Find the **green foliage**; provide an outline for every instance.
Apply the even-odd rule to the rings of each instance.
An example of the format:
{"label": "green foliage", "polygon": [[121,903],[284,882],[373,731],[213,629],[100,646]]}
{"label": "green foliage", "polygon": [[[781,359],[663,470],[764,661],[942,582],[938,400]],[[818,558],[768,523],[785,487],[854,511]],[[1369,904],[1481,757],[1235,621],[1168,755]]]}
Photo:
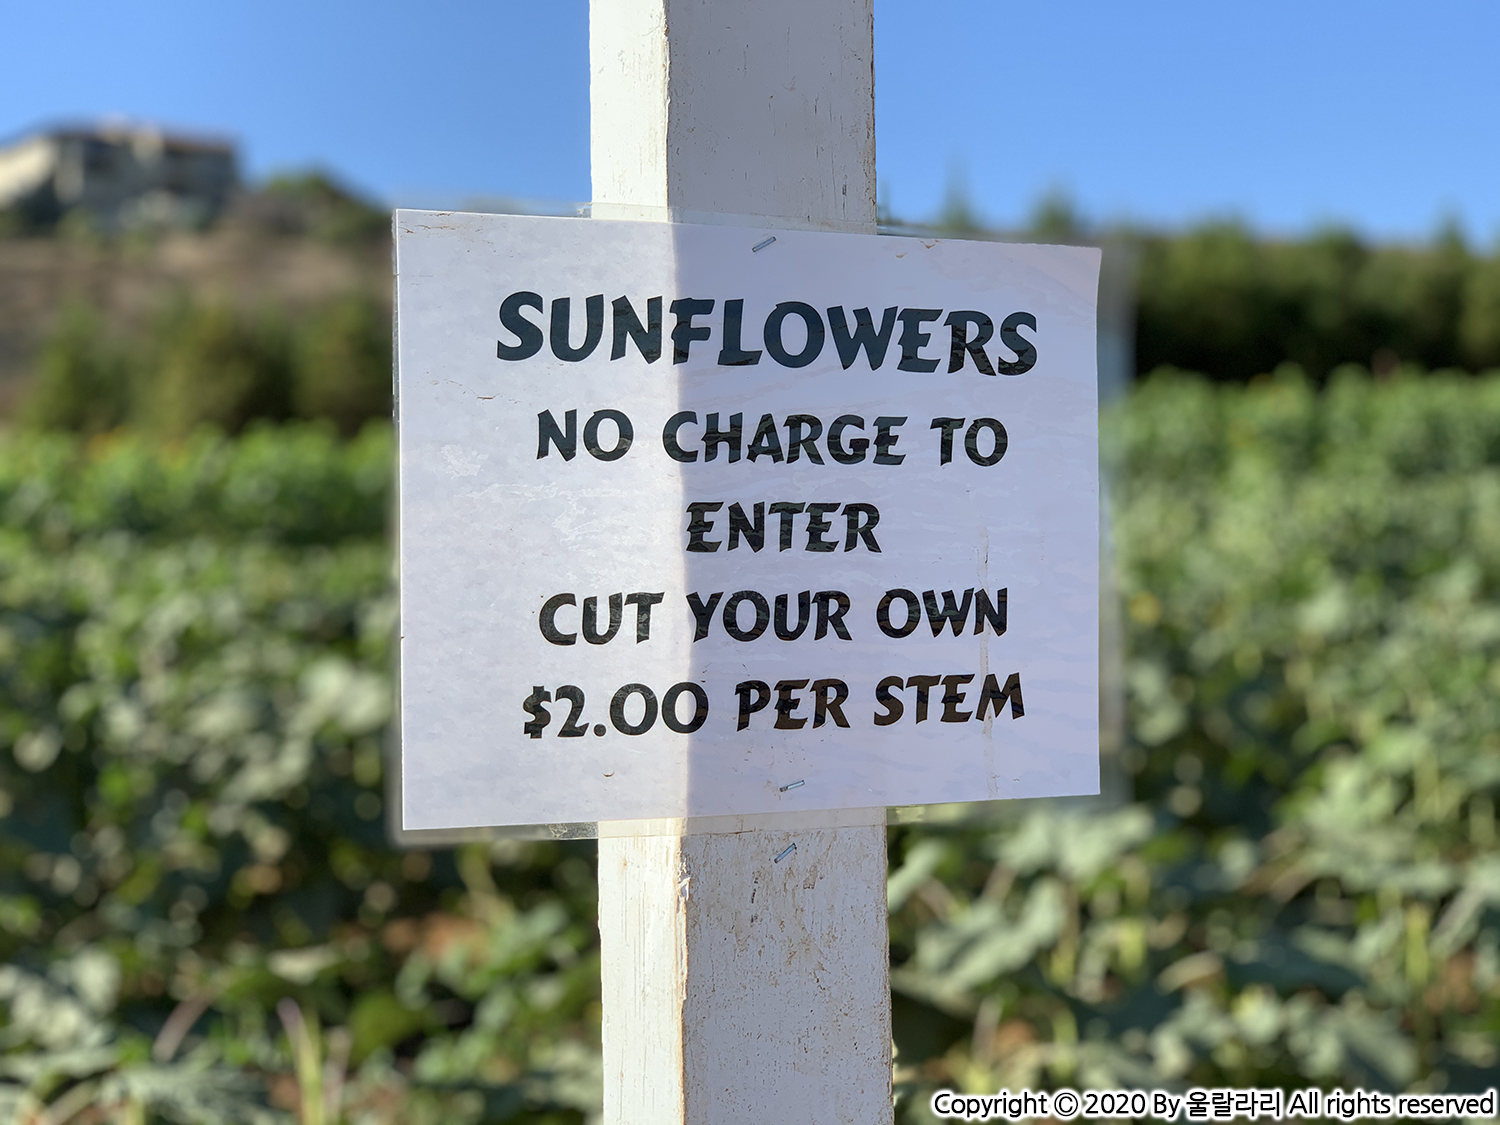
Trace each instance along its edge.
{"label": "green foliage", "polygon": [[88,305],[74,301],[65,306],[60,315],[58,325],[39,356],[37,378],[23,408],[23,421],[33,426],[92,434],[115,428],[124,422],[130,410],[131,372],[128,358],[117,344],[109,338],[99,317]]}
{"label": "green foliage", "polygon": [[1462,346],[1466,354],[1472,357],[1477,367],[1485,368],[1500,367],[1500,254],[1479,263],[1467,279],[1463,303],[1464,307],[1460,327]]}
{"label": "green foliage", "polygon": [[1295,363],[1320,382],[1342,363],[1372,365],[1383,374],[1404,362],[1432,369],[1457,368],[1478,371],[1500,364],[1500,256],[1473,255],[1454,231],[1445,232],[1429,247],[1372,247],[1346,231],[1331,230],[1300,242],[1259,240],[1237,223],[1211,224],[1183,234],[1142,237],[1138,285],[1137,368],[1145,373],[1163,365],[1204,372],[1216,379],[1241,381],[1271,371],[1282,362]]}
{"label": "green foliage", "polygon": [[[1428,247],[1372,247],[1348,232],[1328,231],[1295,243],[1260,240],[1236,224],[1213,224],[1179,235],[1118,234],[1115,247],[1138,259],[1136,349],[1140,371],[1166,366],[1203,372],[1215,380],[1242,382],[1294,362],[1320,385],[1342,364],[1360,363],[1384,377],[1402,366],[1478,371],[1500,366],[1500,255],[1476,255],[1450,230]],[[345,435],[392,410],[390,311],[364,286],[340,298],[309,309],[262,308],[253,312],[183,297],[134,335],[111,328],[83,305],[67,309],[41,353],[22,421],[41,428],[93,433],[127,423],[160,436],[179,439],[204,422],[236,434],[252,421],[326,417]],[[257,198],[272,227],[342,242],[374,237],[387,218],[323,176],[312,175],[274,180]],[[1064,195],[1054,193],[1041,200],[1026,237],[1065,242],[1087,237],[1083,222]],[[954,178],[940,226],[964,237],[978,230],[961,178]]]}
{"label": "green foliage", "polygon": [[[343,445],[319,428],[256,431],[234,443],[204,436],[166,453],[135,440],[15,439],[0,449],[0,686],[0,935],[0,1001],[8,1012],[0,1048],[0,1093],[16,1104],[72,1098],[176,1121],[248,1120],[292,1110],[302,1099],[293,1058],[339,1056],[315,1044],[314,1021],[347,1037],[356,1070],[338,1083],[340,1112],[369,1121],[501,1121],[529,1111],[571,1121],[597,1100],[597,960],[588,849],[560,843],[400,855],[385,843],[383,777],[394,610],[385,527],[392,450],[388,428]],[[289,1045],[274,1011],[288,998],[307,1016]]]}
{"label": "green foliage", "polygon": [[392,377],[391,330],[388,314],[370,298],[352,295],[314,312],[300,331],[294,404],[299,417],[331,419],[344,433],[353,433],[370,417],[390,416]]}
{"label": "green foliage", "polygon": [[162,437],[182,438],[204,422],[234,434],[252,419],[282,420],[290,416],[293,378],[290,332],[281,318],[267,311],[252,319],[221,305],[198,306],[185,301],[162,314],[150,341],[151,350],[133,414],[139,426]]}
{"label": "green foliage", "polygon": [[390,231],[390,212],[371,204],[327,173],[314,171],[279,175],[267,182],[259,194],[282,221],[281,225],[291,232],[308,234],[327,242],[344,243],[368,241],[388,236]]}
{"label": "green foliage", "polygon": [[1027,226],[1028,235],[1041,242],[1073,242],[1085,237],[1085,226],[1070,196],[1060,189],[1054,188],[1046,193],[1038,200]]}
{"label": "green foliage", "polygon": [[[991,825],[906,827],[892,832],[891,938],[902,1118],[922,1122],[932,1086],[1257,1084],[1472,1088],[1500,1080],[1500,854],[1495,817],[1500,751],[1500,379],[1335,371],[1324,390],[1287,368],[1247,388],[1160,372],[1107,421],[1119,579],[1125,606],[1129,732],[1113,770],[1128,799],[1018,804]],[[128,438],[13,437],[0,447],[0,863],[0,1097],[13,1107],[94,1105],[127,1120],[575,1121],[598,1112],[598,972],[592,847],[572,842],[511,843],[399,854],[384,838],[383,773],[394,605],[385,532],[391,449],[383,426],[342,444],[328,430],[293,425],[157,449]]]}
{"label": "green foliage", "polygon": [[351,293],[294,318],[269,306],[253,313],[182,297],[151,320],[148,330],[130,337],[113,334],[88,306],[74,303],[65,309],[39,357],[36,377],[25,400],[21,421],[35,428],[93,434],[128,425],[159,438],[179,441],[205,423],[233,435],[253,422],[294,417],[327,419],[348,436],[369,420],[391,416],[391,356],[389,315],[369,296]]}
{"label": "green foliage", "polygon": [[[1162,372],[1134,396],[1108,428],[1118,472],[1115,529],[1128,628],[1129,741],[1120,768],[1133,777],[1135,802],[1104,813],[1088,804],[1017,808],[1000,830],[905,830],[893,841],[892,938],[902,1077],[913,1091],[953,1081],[980,1091],[1019,1085],[1349,1085],[1475,1089],[1500,1078],[1500,855],[1493,812],[1500,776],[1500,378],[1404,377],[1377,384],[1358,371],[1338,371],[1322,395],[1289,369],[1264,386],[1214,389],[1201,380]],[[909,1119],[926,1120],[916,1098]]]}

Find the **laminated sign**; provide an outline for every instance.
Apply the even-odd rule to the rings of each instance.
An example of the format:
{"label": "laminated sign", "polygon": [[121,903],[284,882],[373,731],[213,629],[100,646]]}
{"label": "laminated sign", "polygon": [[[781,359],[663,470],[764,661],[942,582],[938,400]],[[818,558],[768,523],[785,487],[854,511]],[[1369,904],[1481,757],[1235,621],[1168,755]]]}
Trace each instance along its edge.
{"label": "laminated sign", "polygon": [[1097,792],[1098,776],[1098,469],[1095,325],[1098,250],[661,223],[399,211],[396,216],[399,383],[402,805],[406,829],[832,810]]}

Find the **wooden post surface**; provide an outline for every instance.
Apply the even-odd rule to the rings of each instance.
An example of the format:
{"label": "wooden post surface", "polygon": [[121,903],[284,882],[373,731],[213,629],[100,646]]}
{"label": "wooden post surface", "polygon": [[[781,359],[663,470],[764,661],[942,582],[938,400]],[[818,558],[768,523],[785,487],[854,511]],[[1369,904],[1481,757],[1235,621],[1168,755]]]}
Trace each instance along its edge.
{"label": "wooden post surface", "polygon": [[[878,1125],[892,1121],[885,810],[874,808],[850,827],[631,837],[600,833],[599,902],[603,973],[604,1112],[607,1125]],[[766,226],[875,232],[873,0],[590,0],[593,216],[689,221],[728,215]]]}

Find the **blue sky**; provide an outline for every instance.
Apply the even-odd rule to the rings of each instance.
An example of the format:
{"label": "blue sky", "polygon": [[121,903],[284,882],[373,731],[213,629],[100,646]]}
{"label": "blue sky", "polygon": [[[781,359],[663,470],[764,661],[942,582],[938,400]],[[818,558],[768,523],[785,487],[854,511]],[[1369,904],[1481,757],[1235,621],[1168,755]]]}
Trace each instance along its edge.
{"label": "blue sky", "polygon": [[[1484,246],[1500,238],[1500,3],[1448,0],[1403,4],[1338,0],[1118,3],[876,0],[877,161],[884,193],[901,218],[931,218],[955,175],[963,178],[978,214],[999,224],[1020,222],[1047,190],[1066,191],[1086,216],[1172,226],[1232,214],[1270,232],[1293,233],[1336,221],[1378,238],[1424,238],[1449,216]],[[0,68],[0,136],[46,120],[119,113],[237,136],[252,176],[283,168],[324,165],[387,202],[446,205],[480,196],[581,201],[588,196],[587,0],[431,0],[419,5],[376,0],[131,0],[58,0],[7,6],[5,63]]]}

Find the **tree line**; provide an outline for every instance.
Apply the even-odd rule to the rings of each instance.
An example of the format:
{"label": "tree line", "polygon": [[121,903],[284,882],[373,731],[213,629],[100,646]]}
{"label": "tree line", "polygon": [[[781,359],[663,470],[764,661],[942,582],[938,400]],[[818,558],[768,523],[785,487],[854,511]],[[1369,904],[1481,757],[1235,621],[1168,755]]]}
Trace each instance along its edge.
{"label": "tree line", "polygon": [[1478,372],[1500,367],[1500,254],[1482,254],[1471,249],[1454,229],[1447,229],[1426,246],[1371,245],[1348,231],[1330,230],[1296,241],[1261,240],[1240,224],[1216,223],[1178,234],[1138,238],[1136,367],[1143,375],[1164,366],[1199,372],[1216,381],[1242,382],[1291,362],[1320,383],[1340,365],[1355,364],[1385,375],[1398,366]]}
{"label": "tree line", "polygon": [[[1500,254],[1476,251],[1452,228],[1425,245],[1375,245],[1348,231],[1330,230],[1292,241],[1261,238],[1240,223],[1216,222],[1178,233],[1116,232],[1104,238],[1108,253],[1126,253],[1134,265],[1136,370],[1143,379],[1162,367],[1197,372],[1216,382],[1244,382],[1292,363],[1319,385],[1341,366],[1355,365],[1383,377],[1398,368],[1479,372],[1500,367]],[[138,329],[126,333],[84,303],[65,307],[39,353],[20,417],[35,427],[89,433],[127,427],[175,438],[206,422],[232,434],[257,419],[326,418],[347,434],[372,418],[389,416],[391,405],[390,312],[369,294],[373,289],[297,311],[271,301],[251,310],[179,296]],[[1053,217],[1030,237],[1070,240],[1088,239],[1071,217]]]}

